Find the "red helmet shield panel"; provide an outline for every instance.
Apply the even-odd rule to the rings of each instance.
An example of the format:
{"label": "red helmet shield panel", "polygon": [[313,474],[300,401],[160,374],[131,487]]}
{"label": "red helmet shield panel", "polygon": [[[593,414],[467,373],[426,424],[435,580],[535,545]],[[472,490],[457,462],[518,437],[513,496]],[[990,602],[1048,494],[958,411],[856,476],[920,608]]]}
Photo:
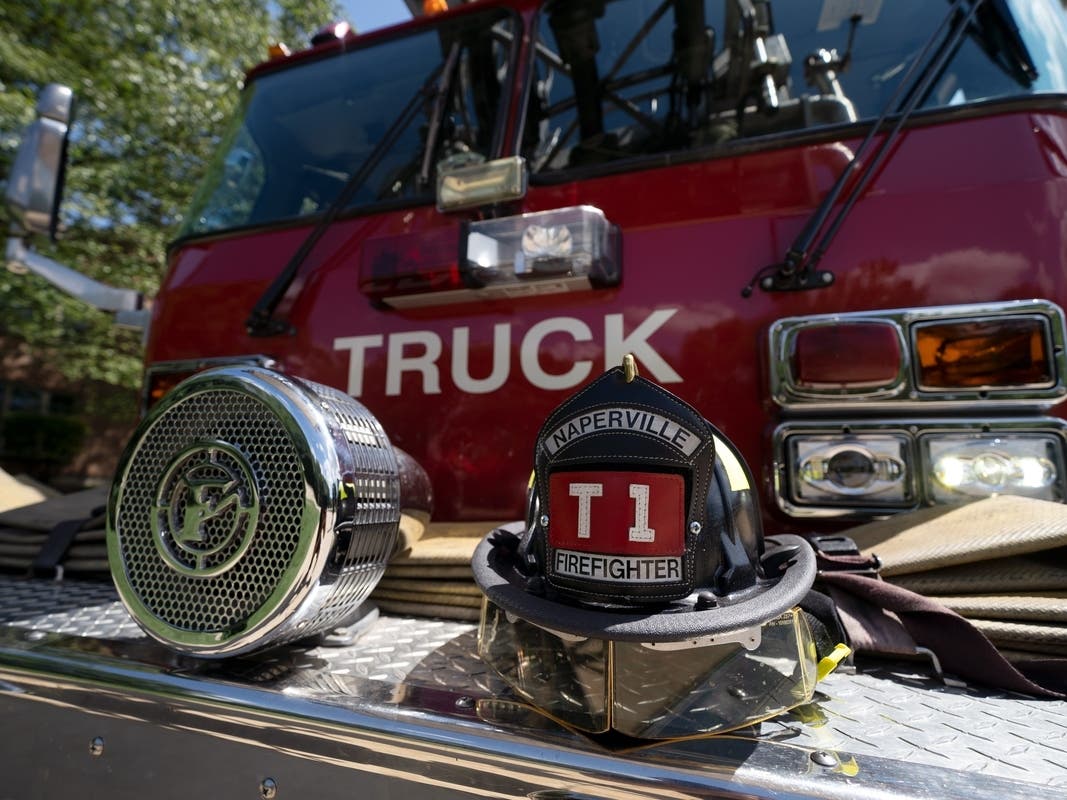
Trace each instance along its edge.
{"label": "red helmet shield panel", "polygon": [[549,479],[549,517],[553,520],[548,537],[553,559],[546,566],[547,575],[623,584],[677,583],[682,579],[685,548],[685,484],[681,475],[640,472],[584,472],[556,472]]}

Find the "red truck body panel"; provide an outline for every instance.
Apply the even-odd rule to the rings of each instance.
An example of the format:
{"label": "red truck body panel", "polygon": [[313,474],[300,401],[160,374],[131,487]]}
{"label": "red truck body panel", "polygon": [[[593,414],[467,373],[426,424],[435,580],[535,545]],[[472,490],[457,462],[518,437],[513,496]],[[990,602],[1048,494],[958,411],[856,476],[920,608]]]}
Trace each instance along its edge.
{"label": "red truck body panel", "polygon": [[[586,203],[600,208],[622,232],[622,286],[579,293],[404,310],[375,307],[357,288],[362,243],[374,236],[458,235],[459,214],[445,215],[425,206],[349,218],[336,223],[301,269],[290,295],[293,336],[250,338],[243,327],[247,312],[307,234],[308,225],[255,231],[188,243],[172,251],[169,272],[154,309],[147,363],[264,352],[292,373],[351,390],[350,352],[334,343],[347,337],[380,335],[382,344],[366,348],[358,397],[380,418],[395,444],[407,450],[426,467],[436,491],[436,516],[442,519],[495,519],[521,516],[534,439],[541,421],[574,387],[605,368],[606,318],[621,314],[623,337],[650,320],[648,335],[638,335],[682,379],[675,384],[664,370],[654,376],[692,403],[736,443],[752,466],[769,464],[769,431],[778,418],[766,388],[765,341],[767,327],[778,318],[798,315],[1033,298],[1067,299],[1063,266],[1067,212],[1067,117],[1058,106],[1015,103],[979,115],[926,117],[903,133],[888,164],[861,199],[822,264],[837,278],[828,289],[741,296],[741,290],[762,267],[777,262],[858,144],[858,139],[819,142],[550,185],[533,185],[521,206],[525,212]],[[417,370],[401,371],[399,392],[386,393],[390,335],[423,331],[442,345],[433,376]],[[468,376],[485,380],[493,371],[494,328],[507,324],[507,380],[495,391],[479,395],[459,390],[452,377],[457,329],[468,329]],[[549,318],[574,320],[540,339],[538,361],[545,374],[563,376],[568,389],[542,389],[525,376],[519,347],[531,328]],[[425,351],[420,339],[395,352],[416,358]],[[774,508],[763,474],[764,508]]]}
{"label": "red truck body panel", "polygon": [[[597,207],[620,229],[622,278],[618,287],[398,310],[372,301],[361,292],[359,278],[367,241],[388,237],[399,250],[424,248],[450,267],[458,261],[462,221],[479,218],[478,210],[443,213],[426,204],[342,214],[308,256],[275,315],[291,323],[291,335],[254,337],[244,330],[248,313],[315,225],[306,219],[177,241],[156,305],[147,345],[147,365],[253,353],[271,357],[286,372],[347,389],[379,417],[393,442],[425,466],[434,486],[437,519],[499,519],[522,515],[535,437],[542,420],[562,399],[631,350],[642,372],[692,403],[740,448],[760,483],[763,507],[777,527],[797,527],[775,508],[770,435],[782,416],[768,390],[767,329],[779,318],[879,309],[1036,299],[1064,305],[1067,202],[1067,103],[1061,95],[1035,95],[922,112],[909,120],[820,264],[834,275],[833,285],[815,290],[741,293],[763,269],[780,260],[858,148],[868,126],[817,128],[710,154],[679,153],[598,171],[534,178],[523,200],[510,213],[586,205]],[[522,94],[530,48],[527,41],[518,53],[502,156],[513,155],[522,125]],[[259,68],[253,79],[346,47],[349,40]],[[535,3],[510,3],[528,28],[535,25]],[[400,36],[418,21],[369,38]]]}

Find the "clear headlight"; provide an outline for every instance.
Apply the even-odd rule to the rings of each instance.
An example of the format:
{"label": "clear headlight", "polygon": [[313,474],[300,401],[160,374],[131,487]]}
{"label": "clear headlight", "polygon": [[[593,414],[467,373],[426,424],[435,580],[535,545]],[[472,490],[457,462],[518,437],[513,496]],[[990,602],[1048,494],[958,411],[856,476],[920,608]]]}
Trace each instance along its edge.
{"label": "clear headlight", "polygon": [[1058,438],[1050,435],[1031,434],[993,435],[930,434],[922,438],[922,449],[926,470],[927,493],[932,500],[941,503],[1000,493],[1018,495],[1050,500],[1062,500],[1061,485],[1062,468]]}

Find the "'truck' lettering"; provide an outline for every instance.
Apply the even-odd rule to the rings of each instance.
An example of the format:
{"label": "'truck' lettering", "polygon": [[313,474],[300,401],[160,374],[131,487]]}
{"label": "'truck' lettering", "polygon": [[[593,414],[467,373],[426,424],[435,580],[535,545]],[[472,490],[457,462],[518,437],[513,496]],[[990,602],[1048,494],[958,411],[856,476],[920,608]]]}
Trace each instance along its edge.
{"label": "'truck' lettering", "polygon": [[[404,376],[411,373],[419,377],[416,384],[424,395],[441,394],[441,361],[445,343],[436,331],[422,330],[335,338],[332,349],[349,353],[347,392],[358,398],[366,392],[365,375],[372,352],[385,348],[385,396],[400,396],[404,390]],[[542,360],[549,337],[565,337],[575,344],[596,341],[589,325],[581,319],[562,316],[541,320],[527,330],[519,344],[519,367],[525,379],[537,389],[558,390],[576,387],[588,378],[594,367],[592,359],[574,359],[562,372],[550,372]],[[648,340],[678,312],[676,308],[655,310],[627,334],[623,314],[609,314],[604,317],[602,346],[604,369],[618,366],[624,353],[633,353],[652,379],[662,384],[682,382],[682,378],[655,349]],[[473,376],[470,369],[471,329],[465,325],[454,328],[451,334],[451,380],[457,390],[471,394],[487,394],[501,389],[510,378],[513,330],[510,323],[499,323],[493,326],[492,365],[488,375]],[[549,347],[556,363],[562,360],[560,354],[575,351],[572,344],[554,340]]]}

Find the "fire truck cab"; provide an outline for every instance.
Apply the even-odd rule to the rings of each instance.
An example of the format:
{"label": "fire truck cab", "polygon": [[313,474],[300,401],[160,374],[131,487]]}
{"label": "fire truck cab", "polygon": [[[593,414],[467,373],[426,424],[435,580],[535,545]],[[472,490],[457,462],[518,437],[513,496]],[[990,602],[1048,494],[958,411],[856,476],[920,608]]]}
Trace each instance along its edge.
{"label": "fire truck cab", "polygon": [[364,402],[431,476],[439,520],[507,519],[521,515],[529,451],[538,423],[564,395],[631,351],[643,373],[688,399],[737,443],[757,473],[768,526],[806,530],[828,516],[857,519],[999,492],[1065,499],[1064,434],[1055,407],[1064,397],[1062,185],[1064,19],[1055,3],[791,2],[617,0],[579,3],[481,2],[361,37],[350,33],[251,70],[240,106],[169,252],[169,270],[153,308],[146,353],[148,403],[201,365],[257,360],[343,389]]}

